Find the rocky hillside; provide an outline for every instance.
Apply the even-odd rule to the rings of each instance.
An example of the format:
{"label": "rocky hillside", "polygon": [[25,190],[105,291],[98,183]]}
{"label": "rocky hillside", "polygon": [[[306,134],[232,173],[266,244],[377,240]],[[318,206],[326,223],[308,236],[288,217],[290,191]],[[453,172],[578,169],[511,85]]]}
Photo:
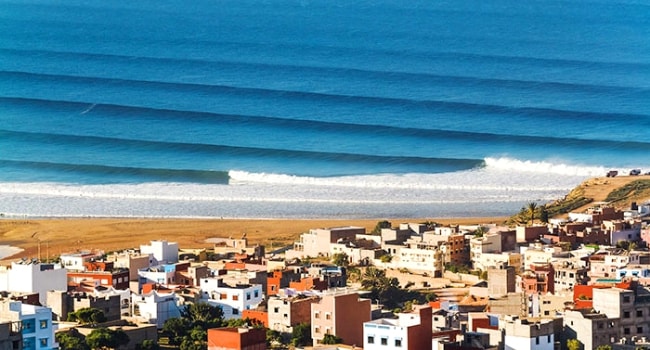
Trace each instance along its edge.
{"label": "rocky hillside", "polygon": [[621,209],[629,208],[632,202],[643,203],[650,199],[650,176],[622,176],[613,178],[601,177],[589,179],[578,186],[563,198],[547,205],[550,216],[559,216],[567,213],[571,211],[582,211],[595,204],[600,203],[607,203]]}

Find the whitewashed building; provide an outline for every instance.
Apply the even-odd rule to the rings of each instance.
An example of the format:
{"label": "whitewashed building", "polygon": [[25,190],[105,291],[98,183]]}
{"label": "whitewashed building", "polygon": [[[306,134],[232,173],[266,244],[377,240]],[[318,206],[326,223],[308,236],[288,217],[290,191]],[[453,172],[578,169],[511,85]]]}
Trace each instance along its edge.
{"label": "whitewashed building", "polygon": [[164,263],[169,264],[178,263],[178,256],[179,248],[178,243],[174,242],[169,242],[165,240],[155,240],[150,242],[150,245],[141,245],[140,250],[141,254],[149,254],[153,255],[154,260],[154,264],[162,264]]}
{"label": "whitewashed building", "polygon": [[211,305],[221,307],[223,311],[225,319],[231,319],[240,318],[243,310],[255,309],[262,301],[264,296],[261,284],[244,284],[231,286],[224,284],[220,278],[204,278],[200,280],[200,287],[202,292],[201,301],[206,302]]}
{"label": "whitewashed building", "polygon": [[160,293],[154,290],[146,294],[139,295],[134,293],[131,297],[131,305],[133,317],[148,323],[157,325],[158,330],[162,328],[166,320],[171,318],[180,317],[182,308],[181,301],[175,293]]}
{"label": "whitewashed building", "polygon": [[46,291],[53,290],[61,290],[66,291],[68,287],[67,282],[67,270],[58,264],[42,263],[36,260],[22,260],[24,261],[13,262],[9,268],[4,267],[0,268],[0,290],[11,292],[34,293],[39,293],[39,300],[42,305],[46,305],[47,299]]}

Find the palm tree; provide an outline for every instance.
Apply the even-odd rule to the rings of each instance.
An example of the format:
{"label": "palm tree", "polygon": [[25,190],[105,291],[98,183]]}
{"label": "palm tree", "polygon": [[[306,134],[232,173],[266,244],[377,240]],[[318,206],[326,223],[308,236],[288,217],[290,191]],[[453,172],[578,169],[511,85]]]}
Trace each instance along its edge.
{"label": "palm tree", "polygon": [[531,221],[531,227],[533,224],[535,216],[535,212],[537,208],[537,203],[535,202],[531,202],[527,204],[527,209],[530,215]]}

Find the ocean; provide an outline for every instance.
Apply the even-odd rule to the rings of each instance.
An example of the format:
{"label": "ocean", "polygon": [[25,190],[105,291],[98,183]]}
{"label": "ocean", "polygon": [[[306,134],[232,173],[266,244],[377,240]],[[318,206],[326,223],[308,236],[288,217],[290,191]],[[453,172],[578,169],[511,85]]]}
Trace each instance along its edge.
{"label": "ocean", "polygon": [[614,169],[626,174],[632,167],[650,172],[650,4],[646,1],[540,1],[497,0],[486,2],[364,0],[356,1],[294,0],[180,1],[0,1],[0,215],[7,217],[110,217],[311,218],[417,218],[495,216],[511,215],[531,201],[543,203],[560,198],[582,181]]}

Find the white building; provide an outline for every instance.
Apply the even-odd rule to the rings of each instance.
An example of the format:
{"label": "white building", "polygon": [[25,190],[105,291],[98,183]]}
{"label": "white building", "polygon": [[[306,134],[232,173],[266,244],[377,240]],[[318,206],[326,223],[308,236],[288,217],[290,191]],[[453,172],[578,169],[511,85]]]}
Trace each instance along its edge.
{"label": "white building", "polygon": [[535,320],[521,319],[515,316],[506,316],[499,319],[499,328],[504,335],[504,350],[554,350],[555,346],[555,337],[553,324],[553,320],[549,319],[539,319]]}
{"label": "white building", "polygon": [[172,264],[167,264],[163,265],[158,265],[138,270],[139,282],[139,290],[141,290],[143,285],[147,283],[152,283],[160,285],[164,285],[175,284],[176,266]]}
{"label": "white building", "polygon": [[134,293],[131,297],[132,316],[135,318],[151,324],[155,324],[159,330],[162,328],[166,320],[171,318],[180,317],[182,308],[181,301],[175,293],[163,294],[154,290],[147,294],[138,295]]}
{"label": "white building", "polygon": [[432,317],[431,308],[427,306],[407,313],[399,313],[397,319],[385,318],[369,321],[363,323],[363,350],[369,350],[402,349],[432,349],[432,344],[431,340],[432,334]]}
{"label": "white building", "polygon": [[58,344],[55,339],[52,323],[52,312],[50,308],[26,304],[16,301],[5,300],[0,303],[0,321],[20,322],[21,326],[23,339],[22,350],[41,350],[58,349]]}
{"label": "white building", "polygon": [[178,243],[174,242],[169,242],[165,240],[153,240],[150,245],[141,245],[140,250],[141,254],[152,254],[155,261],[153,262],[156,264],[161,264],[165,263],[170,264],[178,262],[178,254],[179,250]]}
{"label": "white building", "polygon": [[67,270],[58,264],[42,263],[35,260],[25,260],[17,262],[12,262],[11,268],[0,268],[0,290],[11,292],[34,293],[39,293],[39,300],[42,305],[46,305],[47,299],[46,291],[53,290],[59,290],[66,291],[68,287],[67,284]]}
{"label": "white building", "polygon": [[408,248],[404,248],[400,249],[397,256],[393,259],[393,263],[396,268],[405,268],[411,270],[422,271],[434,274],[437,273],[442,273],[444,265],[443,254],[441,250],[432,247],[432,249]]}
{"label": "white building", "polygon": [[264,296],[262,289],[262,285],[258,284],[247,284],[231,286],[225,285],[220,278],[204,278],[200,280],[200,287],[202,291],[201,301],[207,302],[211,305],[221,307],[223,311],[225,319],[241,318],[241,314],[243,310],[255,309],[262,301]]}
{"label": "white building", "polygon": [[86,269],[84,263],[92,261],[96,259],[99,260],[102,256],[102,252],[97,252],[84,251],[76,253],[69,253],[61,254],[60,257],[61,265],[69,270],[78,271],[85,271]]}

